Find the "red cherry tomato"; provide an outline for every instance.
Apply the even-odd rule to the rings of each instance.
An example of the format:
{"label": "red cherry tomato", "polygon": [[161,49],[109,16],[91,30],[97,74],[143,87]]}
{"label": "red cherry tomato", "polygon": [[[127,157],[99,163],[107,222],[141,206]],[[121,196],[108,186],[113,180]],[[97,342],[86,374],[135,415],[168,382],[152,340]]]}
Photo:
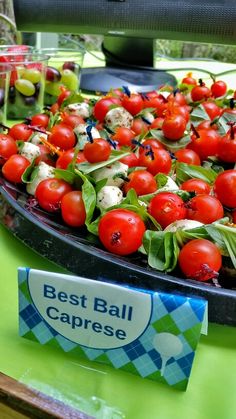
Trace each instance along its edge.
{"label": "red cherry tomato", "polygon": [[215,81],[211,86],[211,92],[213,97],[216,98],[220,97],[225,95],[227,91],[227,86],[225,82],[220,80],[219,81]]}
{"label": "red cherry tomato", "polygon": [[162,129],[162,127],[164,119],[163,117],[157,117],[157,119],[156,117],[152,123],[151,123],[149,128],[152,129]]}
{"label": "red cherry tomato", "polygon": [[169,154],[166,150],[157,148],[152,150],[150,154],[145,153],[141,153],[139,157],[139,166],[143,166],[147,168],[147,169],[151,174],[155,176],[157,173],[161,173],[168,174],[170,171],[172,163],[171,158]]}
{"label": "red cherry tomato", "polygon": [[155,192],[157,189],[157,184],[155,179],[153,175],[149,172],[145,170],[136,170],[134,171],[128,175],[128,179],[130,179],[125,182],[124,186],[124,190],[125,194],[131,189],[135,190],[138,196],[147,194]]}
{"label": "red cherry tomato", "polygon": [[180,252],[178,260],[180,268],[186,277],[201,281],[206,281],[215,277],[220,269],[222,265],[222,258],[219,250],[215,244],[208,240],[204,239],[196,239],[191,241],[184,245]]}
{"label": "red cherry tomato", "polygon": [[132,124],[131,129],[135,134],[136,135],[140,135],[145,134],[148,130],[148,124],[143,121],[142,118],[137,117],[137,118],[134,119]]}
{"label": "red cherry tomato", "polygon": [[160,192],[151,199],[148,209],[148,211],[156,220],[160,224],[163,229],[176,220],[180,220],[186,218],[186,209],[183,200],[177,195],[173,193],[169,192]]}
{"label": "red cherry tomato", "polygon": [[[71,149],[64,151],[59,157],[56,162],[56,168],[65,169],[67,169],[68,166],[72,161],[74,157],[75,151],[75,149]],[[76,159],[76,163],[78,164],[83,162],[87,160],[86,159],[83,152],[82,151],[78,153]]]}
{"label": "red cherry tomato", "polygon": [[220,137],[217,131],[212,129],[200,129],[202,130],[198,130],[198,136],[197,138],[195,134],[191,137],[192,139],[191,143],[189,143],[187,147],[195,151],[199,156],[201,160],[201,161],[205,160],[210,156],[217,156]]}
{"label": "red cherry tomato", "polygon": [[120,159],[119,161],[123,163],[124,164],[125,164],[129,167],[133,167],[138,166],[139,161],[137,156],[136,155],[136,154],[131,152],[130,154]]}
{"label": "red cherry tomato", "polygon": [[21,177],[26,169],[30,164],[29,159],[28,161],[25,157],[18,154],[14,154],[9,157],[9,158],[4,164],[2,167],[2,171],[4,178],[13,183],[21,183],[22,181]]}
{"label": "red cherry tomato", "polygon": [[132,92],[130,96],[124,95],[122,99],[122,105],[131,115],[135,115],[139,113],[143,108],[143,100],[140,94],[133,93]]}
{"label": "red cherry tomato", "polygon": [[204,83],[200,80],[200,81],[199,85],[195,86],[191,91],[191,97],[194,102],[196,102],[200,101],[205,100],[210,97],[211,93],[210,89],[204,85],[206,84]]}
{"label": "red cherry tomato", "polygon": [[70,149],[74,147],[76,143],[76,137],[74,133],[72,128],[65,124],[61,123],[57,125],[53,125],[49,139],[50,143],[64,150],[66,150]]}
{"label": "red cherry tomato", "polygon": [[62,122],[67,125],[68,125],[73,129],[80,124],[84,124],[85,123],[84,119],[80,116],[75,114],[67,114],[65,113],[62,118]]}
{"label": "red cherry tomato", "polygon": [[203,194],[210,194],[211,190],[211,189],[210,185],[206,182],[200,179],[188,179],[187,181],[183,182],[180,188],[183,190],[190,192],[195,192],[196,195]]}
{"label": "red cherry tomato", "polygon": [[61,92],[57,99],[57,103],[59,107],[61,106],[64,100],[70,96],[71,92],[71,91],[66,89],[66,88],[62,86],[61,88]]}
{"label": "red cherry tomato", "polygon": [[111,148],[109,144],[105,139],[101,138],[97,138],[92,141],[94,142],[88,142],[85,144],[83,152],[84,152],[84,155],[88,162],[93,163],[104,161],[106,161],[109,157],[111,153]]}
{"label": "red cherry tomato", "polygon": [[205,224],[209,224],[223,217],[224,213],[223,207],[220,201],[216,197],[205,194],[201,194],[203,195],[198,195],[192,198],[187,204],[187,216],[186,218],[204,223]]}
{"label": "red cherry tomato", "polygon": [[162,128],[163,133],[166,138],[172,141],[180,140],[183,136],[186,128],[186,121],[184,117],[180,115],[176,114],[178,115],[174,115],[165,118],[163,123]]}
{"label": "red cherry tomato", "polygon": [[228,170],[226,170],[218,175],[215,181],[214,186],[214,192],[216,196],[224,206],[231,208],[236,208],[236,170],[232,169]]}
{"label": "red cherry tomato", "polygon": [[121,102],[119,98],[115,97],[111,97],[106,96],[108,97],[104,97],[98,100],[94,106],[93,111],[94,117],[102,123],[107,113],[111,108],[114,105],[121,105]]}
{"label": "red cherry tomato", "polygon": [[194,79],[190,73],[182,79],[182,83],[184,84],[193,85],[197,85],[197,80],[195,78]]}
{"label": "red cherry tomato", "polygon": [[164,145],[157,140],[158,139],[152,138],[147,138],[142,142],[142,146],[139,149],[139,155],[144,154],[149,150],[152,149],[152,150],[157,149],[165,149]]}
{"label": "red cherry tomato", "polygon": [[84,225],[85,223],[86,217],[86,213],[81,191],[72,191],[68,193],[67,193],[62,197],[61,202],[61,214],[64,221],[67,225],[74,227],[79,227]]}
{"label": "red cherry tomato", "polygon": [[203,102],[202,105],[210,118],[212,120],[220,116],[222,109],[215,103],[211,101],[206,101],[208,102]]}
{"label": "red cherry tomato", "polygon": [[62,197],[67,193],[71,191],[72,189],[71,185],[61,179],[53,178],[49,178],[41,181],[38,185],[36,189],[35,195],[40,207],[49,212],[55,212],[60,208],[61,204]]}
{"label": "red cherry tomato", "polygon": [[115,209],[107,212],[101,219],[98,228],[99,237],[105,248],[109,251],[115,254],[122,255],[128,255],[132,253],[136,252],[142,243],[142,239],[145,231],[145,225],[143,221],[139,215],[129,210],[123,209]]}
{"label": "red cherry tomato", "polygon": [[218,158],[224,162],[231,163],[236,163],[236,133],[233,126],[232,126],[229,132],[224,136],[220,139],[218,149]]}
{"label": "red cherry tomato", "polygon": [[37,114],[33,116],[32,115],[31,121],[31,125],[46,128],[48,127],[49,120],[49,116],[46,114],[40,113],[42,114]]}
{"label": "red cherry tomato", "polygon": [[16,154],[17,154],[18,149],[15,141],[10,135],[4,134],[0,134],[0,165],[4,164],[5,162],[11,155]]}
{"label": "red cherry tomato", "polygon": [[16,123],[18,124],[14,124],[10,129],[8,133],[14,140],[19,141],[28,141],[33,131],[30,129],[29,129],[27,124],[21,123]]}
{"label": "red cherry tomato", "polygon": [[175,156],[178,161],[192,165],[201,165],[201,161],[199,155],[193,150],[189,149],[185,148],[187,149],[181,149],[176,152],[175,151]]}
{"label": "red cherry tomato", "polygon": [[133,131],[131,129],[121,126],[122,127],[118,127],[115,131],[115,133],[112,137],[113,140],[119,142],[117,143],[121,146],[131,146],[132,144],[132,140],[134,139],[135,135]]}

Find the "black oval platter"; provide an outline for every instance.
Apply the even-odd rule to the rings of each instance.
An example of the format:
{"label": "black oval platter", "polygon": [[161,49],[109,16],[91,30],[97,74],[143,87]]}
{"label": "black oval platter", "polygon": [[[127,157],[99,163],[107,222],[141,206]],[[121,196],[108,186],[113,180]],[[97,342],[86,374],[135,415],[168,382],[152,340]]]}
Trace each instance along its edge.
{"label": "black oval platter", "polygon": [[220,288],[192,280],[187,280],[159,272],[149,267],[144,257],[140,254],[136,254],[129,257],[121,257],[113,255],[105,251],[94,236],[90,235],[84,230],[79,229],[75,230],[66,227],[57,216],[48,214],[35,205],[35,200],[28,197],[23,188],[10,184],[0,176],[0,222],[4,225],[18,238],[26,245],[48,259],[65,268],[70,272],[87,278],[127,285],[137,288],[175,293],[190,296],[201,297],[208,300],[209,321],[221,324],[236,325],[236,291],[224,288]]}

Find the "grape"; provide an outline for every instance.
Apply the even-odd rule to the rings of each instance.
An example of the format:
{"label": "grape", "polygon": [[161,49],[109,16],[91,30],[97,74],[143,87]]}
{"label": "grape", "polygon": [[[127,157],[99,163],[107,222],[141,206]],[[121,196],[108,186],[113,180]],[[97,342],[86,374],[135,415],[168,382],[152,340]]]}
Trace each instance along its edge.
{"label": "grape", "polygon": [[5,92],[3,88],[0,88],[0,106],[1,108],[4,104],[4,100]]}
{"label": "grape", "polygon": [[45,87],[45,92],[53,96],[60,96],[58,95],[62,92],[61,91],[60,87],[62,86],[61,82],[46,82]]}
{"label": "grape", "polygon": [[34,95],[35,91],[35,87],[31,81],[23,79],[18,79],[17,81],[16,79],[15,85],[16,89],[25,96],[30,96]]}
{"label": "grape", "polygon": [[38,83],[41,79],[41,72],[39,70],[32,68],[28,68],[30,69],[25,69],[25,70],[22,75],[22,78],[30,81],[34,84]]}
{"label": "grape", "polygon": [[68,69],[74,72],[78,73],[80,68],[80,66],[76,63],[72,61],[67,61],[69,62],[65,62],[62,67],[63,70]]}
{"label": "grape", "polygon": [[56,82],[60,81],[61,77],[61,75],[59,71],[55,68],[50,66],[48,66],[46,70],[46,80],[52,82]]}
{"label": "grape", "polygon": [[35,104],[36,99],[35,96],[29,96],[24,98],[25,103],[27,106],[31,106]]}
{"label": "grape", "polygon": [[16,90],[14,86],[12,86],[9,88],[8,99],[10,103],[14,103],[16,94]]}
{"label": "grape", "polygon": [[61,81],[68,89],[72,91],[76,91],[78,88],[78,79],[76,74],[72,71],[68,69],[61,71]]}

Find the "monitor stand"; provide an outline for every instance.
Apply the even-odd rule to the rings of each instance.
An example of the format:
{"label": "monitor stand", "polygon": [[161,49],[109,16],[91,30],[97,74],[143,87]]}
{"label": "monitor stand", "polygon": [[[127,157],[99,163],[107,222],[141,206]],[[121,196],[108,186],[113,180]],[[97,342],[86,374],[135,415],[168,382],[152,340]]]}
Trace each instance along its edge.
{"label": "monitor stand", "polygon": [[83,68],[81,78],[80,86],[82,91],[89,93],[99,92],[106,93],[113,88],[120,88],[126,85],[132,91],[143,93],[146,93],[158,89],[164,85],[168,84],[176,88],[177,82],[174,76],[164,71],[158,70],[134,69],[119,67],[112,67],[108,66],[106,67]]}

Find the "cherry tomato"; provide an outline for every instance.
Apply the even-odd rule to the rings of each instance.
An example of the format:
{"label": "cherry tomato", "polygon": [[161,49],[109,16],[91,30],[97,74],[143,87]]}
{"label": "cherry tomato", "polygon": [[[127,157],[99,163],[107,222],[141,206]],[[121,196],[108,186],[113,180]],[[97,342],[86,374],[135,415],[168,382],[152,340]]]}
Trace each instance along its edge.
{"label": "cherry tomato", "polygon": [[204,120],[202,121],[198,124],[197,129],[198,131],[202,129],[213,129],[217,131],[218,129],[218,127],[216,123],[212,123],[212,121],[210,120]]}
{"label": "cherry tomato", "polygon": [[9,181],[13,183],[21,183],[22,181],[21,177],[26,169],[30,164],[29,159],[28,161],[25,157],[18,154],[14,154],[9,157],[9,158],[4,164],[2,167],[2,172],[4,177]]}
{"label": "cherry tomato", "polygon": [[16,123],[18,124],[14,124],[10,129],[8,134],[15,140],[18,141],[28,141],[30,137],[32,134],[32,130],[28,128],[28,125],[23,123]]}
{"label": "cherry tomato", "polygon": [[86,217],[86,213],[81,191],[72,191],[67,193],[62,197],[61,202],[61,214],[64,221],[67,225],[74,227],[79,227],[84,225],[85,223]]}
{"label": "cherry tomato", "polygon": [[163,123],[162,128],[163,133],[166,138],[172,141],[180,140],[183,136],[186,128],[186,121],[184,117],[180,115],[176,114],[178,115],[174,115],[165,118]]}
{"label": "cherry tomato", "polygon": [[220,97],[225,95],[227,91],[227,86],[225,82],[220,80],[219,81],[215,81],[211,86],[211,92],[213,97],[216,98]]}
{"label": "cherry tomato", "polygon": [[201,161],[199,155],[193,150],[185,148],[186,149],[181,149],[176,152],[175,151],[175,156],[178,161],[192,165],[201,165]]}
{"label": "cherry tomato", "polygon": [[211,101],[206,101],[208,102],[203,102],[202,105],[204,108],[206,112],[210,118],[212,120],[220,116],[222,110],[216,103]]}
{"label": "cherry tomato", "polygon": [[131,152],[130,154],[120,159],[119,161],[123,163],[124,164],[125,164],[129,167],[133,167],[138,166],[139,160],[135,153]]}
{"label": "cherry tomato", "polygon": [[94,142],[88,142],[85,144],[83,152],[84,152],[84,155],[88,162],[93,163],[104,161],[106,161],[109,157],[111,153],[111,148],[109,144],[105,139],[101,138],[97,138],[92,141]]}
{"label": "cherry tomato", "polygon": [[57,125],[53,125],[49,139],[50,143],[64,150],[66,150],[70,149],[74,147],[76,143],[76,137],[74,133],[72,128],[68,125],[61,123]]}
{"label": "cherry tomato", "polygon": [[62,86],[61,88],[61,92],[57,99],[57,103],[59,107],[62,105],[63,101],[69,97],[71,93],[71,91]]}
{"label": "cherry tomato", "polygon": [[195,151],[199,156],[201,160],[201,161],[205,160],[210,156],[217,156],[220,137],[217,131],[212,129],[200,129],[202,130],[198,130],[198,138],[195,134],[191,136],[192,140],[191,143],[189,143],[187,147]]}
{"label": "cherry tomato", "polygon": [[215,244],[208,240],[204,239],[194,239],[185,244],[181,250],[179,256],[178,260],[180,268],[186,277],[194,279],[200,281],[206,281],[213,278],[217,276],[217,273],[220,269],[222,265],[222,258],[219,250]]}
{"label": "cherry tomato", "polygon": [[149,150],[152,149],[152,150],[157,149],[165,149],[164,145],[157,140],[158,139],[152,138],[147,138],[142,142],[142,146],[140,147],[139,148],[139,155],[144,154]]}
{"label": "cherry tomato", "polygon": [[236,208],[236,170],[232,169],[228,170],[226,170],[218,175],[215,181],[214,186],[214,192],[216,196],[224,206],[231,208]]}
{"label": "cherry tomato", "polygon": [[[56,162],[56,168],[65,169],[67,169],[68,166],[72,161],[74,157],[75,151],[75,149],[69,149],[65,151],[59,156],[59,157]],[[82,151],[80,151],[77,155],[76,162],[78,164],[87,161]]]}
{"label": "cherry tomato", "polygon": [[191,73],[187,74],[182,80],[183,85],[184,84],[193,85],[197,85],[197,80],[194,78],[193,78]]}
{"label": "cherry tomato", "polygon": [[190,192],[195,192],[196,195],[203,194],[210,194],[211,190],[211,189],[210,185],[206,182],[200,179],[196,179],[192,178],[194,179],[188,179],[187,181],[183,182],[180,188],[181,189]]}
{"label": "cherry tomato", "polygon": [[169,192],[160,192],[151,199],[148,209],[148,211],[156,220],[160,224],[163,229],[176,220],[180,220],[186,218],[186,209],[183,200],[177,195],[173,193]]}
{"label": "cherry tomato", "polygon": [[53,212],[57,211],[60,207],[62,198],[64,195],[72,190],[72,188],[70,184],[61,179],[53,178],[48,178],[41,181],[38,185],[36,189],[35,195],[40,207],[49,212]]}
{"label": "cherry tomato", "polygon": [[164,119],[163,117],[157,117],[157,119],[156,117],[152,123],[151,123],[149,128],[152,129],[162,129],[162,127]]}
{"label": "cherry tomato", "polygon": [[124,95],[122,99],[122,105],[131,115],[135,115],[139,113],[143,108],[143,100],[140,94],[133,93],[132,92],[130,96]]}
{"label": "cherry tomato", "polygon": [[194,102],[196,102],[200,101],[205,100],[210,97],[211,93],[210,89],[204,85],[206,84],[201,81],[203,80],[200,80],[198,85],[194,87],[193,88],[191,91],[191,97]]}
{"label": "cherry tomato", "polygon": [[16,154],[17,154],[18,149],[15,141],[10,135],[6,134],[0,134],[0,165],[4,164],[5,162],[11,155]]}
{"label": "cherry tomato", "polygon": [[122,127],[118,127],[115,131],[115,133],[112,137],[113,140],[117,141],[120,146],[131,146],[132,144],[132,139],[134,139],[135,135],[133,131],[131,129],[121,126]]}
{"label": "cherry tomato", "polygon": [[139,157],[139,166],[143,166],[147,168],[147,169],[151,174],[155,176],[157,173],[161,173],[168,174],[170,171],[172,163],[171,158],[169,154],[166,150],[157,148],[152,150],[149,154],[145,153],[141,153]]}
{"label": "cherry tomato", "polygon": [[218,155],[219,159],[225,162],[230,163],[236,163],[236,134],[234,130],[234,127],[232,126],[229,132],[224,136],[220,139],[218,149]]}
{"label": "cherry tomato", "polygon": [[124,187],[124,191],[126,195],[128,191],[133,188],[136,192],[138,196],[147,194],[155,192],[157,189],[157,184],[155,179],[153,175],[149,172],[145,170],[135,170],[128,175],[128,179],[130,179],[125,182]]}
{"label": "cherry tomato", "polygon": [[83,118],[79,115],[73,114],[69,114],[65,113],[62,118],[62,122],[66,125],[68,125],[73,129],[80,124],[84,124],[85,122]]}
{"label": "cherry tomato", "polygon": [[31,125],[46,128],[48,127],[49,120],[49,116],[46,114],[40,113],[42,114],[37,114],[33,116],[32,115],[31,121]]}
{"label": "cherry tomato", "polygon": [[186,218],[204,223],[205,224],[209,224],[223,217],[224,213],[223,207],[220,201],[216,197],[205,194],[201,194],[203,195],[198,195],[189,200],[187,204],[187,216]]}
{"label": "cherry tomato", "polygon": [[104,97],[98,100],[94,106],[93,111],[94,117],[102,123],[107,113],[111,108],[114,105],[121,105],[121,102],[119,98],[115,97],[110,97],[106,96],[108,97]]}
{"label": "cherry tomato", "polygon": [[99,237],[105,248],[109,251],[115,254],[122,255],[128,255],[132,253],[136,252],[141,245],[143,236],[146,228],[144,223],[140,216],[134,212],[124,209],[116,209],[109,211],[104,215],[103,215],[99,223],[98,229]]}
{"label": "cherry tomato", "polygon": [[136,135],[140,135],[145,134],[148,130],[148,124],[142,120],[143,119],[138,117],[134,119],[132,124],[131,129],[135,134]]}
{"label": "cherry tomato", "polygon": [[146,108],[153,108],[155,109],[155,113],[157,116],[158,117],[163,117],[166,110],[167,106],[168,103],[166,98],[162,95],[157,93],[158,92],[151,92],[146,94],[145,93],[146,98],[143,102],[143,107]]}

